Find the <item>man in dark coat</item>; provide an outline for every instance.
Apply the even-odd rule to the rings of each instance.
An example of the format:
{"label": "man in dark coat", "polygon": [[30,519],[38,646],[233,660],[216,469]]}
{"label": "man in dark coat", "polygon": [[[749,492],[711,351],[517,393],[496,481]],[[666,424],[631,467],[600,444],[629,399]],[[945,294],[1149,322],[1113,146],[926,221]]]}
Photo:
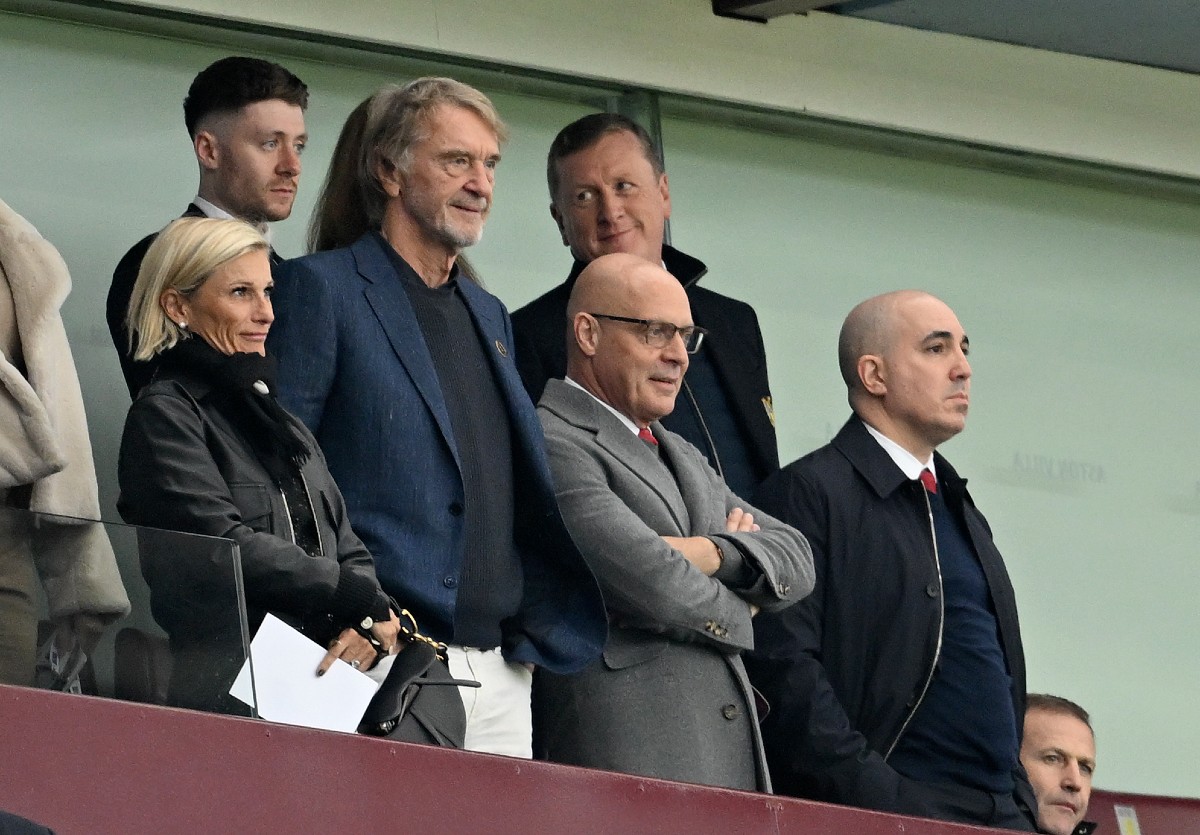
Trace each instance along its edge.
{"label": "man in dark coat", "polygon": [[930,294],[902,290],[864,301],[848,315],[839,339],[839,361],[854,414],[830,444],[794,462],[762,485],[755,504],[802,531],[812,543],[817,581],[814,593],[788,611],[755,619],[756,650],[748,662],[751,678],[772,706],[762,731],[777,792],[903,814],[1032,831],[1032,794],[1018,758],[1025,694],[1025,669],[1013,589],[987,523],[954,469],[934,450],[964,429],[970,395],[969,341],[952,309]]}
{"label": "man in dark coat", "polygon": [[747,495],[779,465],[764,345],[755,312],[748,304],[700,287],[697,283],[708,269],[702,262],[663,243],[671,206],[667,177],[660,158],[644,128],[618,114],[600,113],[587,116],[565,127],[552,142],[547,167],[551,212],[576,261],[566,281],[513,314],[518,369],[533,401],[538,401],[548,380],[562,378],[566,372],[567,302],[577,277],[587,264],[601,255],[620,252],[636,255],[664,267],[684,285],[695,322],[709,332],[701,349],[694,356],[676,409],[664,419],[664,425],[696,446],[736,495]]}
{"label": "man in dark coat", "polygon": [[[227,56],[201,71],[193,81],[183,105],[186,125],[198,163],[200,180],[197,194],[182,216],[243,219],[265,232],[267,223],[285,219],[290,215],[301,169],[300,156],[308,139],[303,118],[309,95],[305,84],[282,66],[255,58]],[[123,256],[115,270],[106,305],[107,322],[131,398],[152,378],[159,360],[134,361],[125,320],[130,298],[143,259],[157,232],[141,239]],[[273,249],[269,253],[273,265],[279,261]]]}

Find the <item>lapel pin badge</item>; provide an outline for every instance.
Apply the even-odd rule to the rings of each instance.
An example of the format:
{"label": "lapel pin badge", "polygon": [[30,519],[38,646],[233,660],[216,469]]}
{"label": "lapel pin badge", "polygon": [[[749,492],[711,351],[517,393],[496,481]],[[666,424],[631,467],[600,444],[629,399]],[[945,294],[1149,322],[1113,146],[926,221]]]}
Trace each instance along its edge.
{"label": "lapel pin badge", "polygon": [[770,395],[760,398],[772,427],[775,428],[775,415],[772,397]]}
{"label": "lapel pin badge", "polygon": [[508,351],[504,344],[497,338],[494,343],[497,350],[502,357],[508,357]]}

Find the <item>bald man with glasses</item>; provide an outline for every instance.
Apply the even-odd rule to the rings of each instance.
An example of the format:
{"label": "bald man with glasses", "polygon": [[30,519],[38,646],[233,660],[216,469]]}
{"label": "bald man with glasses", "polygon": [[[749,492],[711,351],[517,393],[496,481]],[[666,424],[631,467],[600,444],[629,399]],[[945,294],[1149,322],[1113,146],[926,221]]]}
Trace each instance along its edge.
{"label": "bald man with glasses", "polygon": [[550,761],[745,790],[770,790],[753,697],[739,654],[752,645],[752,618],[761,610],[780,610],[806,595],[814,585],[811,552],[803,535],[740,500],[709,465],[700,451],[659,423],[673,408],[692,354],[701,346],[705,331],[693,324],[686,291],[667,270],[634,255],[614,254],[595,259],[578,277],[568,304],[567,377],[549,381],[539,404],[559,505],[568,529],[602,588],[611,631],[601,658],[576,675],[562,676],[540,671],[535,687],[535,749]]}

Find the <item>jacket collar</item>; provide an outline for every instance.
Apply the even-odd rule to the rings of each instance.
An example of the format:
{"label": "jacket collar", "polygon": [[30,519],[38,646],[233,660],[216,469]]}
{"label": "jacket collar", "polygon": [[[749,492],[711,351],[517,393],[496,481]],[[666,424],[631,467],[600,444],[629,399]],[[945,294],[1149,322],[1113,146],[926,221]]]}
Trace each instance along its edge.
{"label": "jacket collar", "polygon": [[[889,496],[909,480],[878,442],[871,436],[862,420],[854,414],[833,439],[832,446],[844,455],[851,464],[882,499]],[[936,450],[934,456],[939,482],[946,487],[947,499],[961,500],[966,492],[966,480],[960,477],[957,472]]]}
{"label": "jacket collar", "polygon": [[[656,492],[673,516],[679,531],[686,532],[690,530],[689,516],[678,485],[671,472],[648,445],[631,432],[591,394],[560,379],[550,379],[537,406],[569,424],[594,434],[598,445]],[[660,450],[666,451],[662,444],[670,435],[657,421],[651,424],[651,429],[660,442]],[[680,453],[673,448],[672,460],[676,459]]]}
{"label": "jacket collar", "polygon": [[[703,262],[672,247],[664,244],[662,251],[662,260],[669,272],[678,279],[685,288],[689,288],[703,277],[707,272],[707,267]],[[569,293],[579,275],[589,262],[575,260],[566,283]]]}
{"label": "jacket collar", "polygon": [[[359,275],[366,283],[365,294],[391,347],[431,412],[457,462],[458,456],[449,415],[430,351],[402,281],[421,281],[412,267],[399,257],[379,233],[372,231],[363,235],[350,248]],[[508,369],[496,356],[509,357],[503,320],[490,312],[499,305],[489,304],[490,295],[473,281],[460,280],[457,285],[469,313],[485,342],[495,345],[497,355],[488,351],[501,395],[509,406],[512,415],[514,393],[520,386],[515,380],[515,369]],[[529,400],[522,387],[518,394],[526,404]],[[398,275],[401,268],[410,272],[409,276]],[[452,275],[459,276],[457,265]]]}
{"label": "jacket collar", "polygon": [[[349,247],[359,275],[366,283],[364,293],[389,344],[432,414],[456,462],[460,464],[449,416],[429,349],[403,284],[407,280],[420,280],[410,266],[399,257],[391,258],[390,245],[376,232],[367,232]],[[413,275],[407,276],[397,274],[401,266]]]}
{"label": "jacket collar", "polygon": [[[226,216],[233,219],[233,216],[209,201],[203,201],[224,214],[219,216],[211,215],[195,202],[190,203],[181,216],[202,218]],[[268,244],[268,256],[272,267],[283,261],[274,248],[273,243],[272,227],[269,223],[265,223],[258,227]],[[202,199],[197,196],[196,200]]]}
{"label": "jacket collar", "polygon": [[213,386],[207,381],[195,374],[180,368],[163,368],[160,364],[155,370],[151,382],[167,381],[176,383],[193,399],[198,402],[203,400],[213,391]]}

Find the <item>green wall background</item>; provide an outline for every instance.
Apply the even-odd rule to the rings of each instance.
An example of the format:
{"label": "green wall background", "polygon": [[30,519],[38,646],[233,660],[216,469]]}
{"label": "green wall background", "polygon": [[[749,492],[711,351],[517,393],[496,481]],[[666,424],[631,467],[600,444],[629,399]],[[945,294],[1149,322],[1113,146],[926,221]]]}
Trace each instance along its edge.
{"label": "green wall background", "polygon": [[[1200,748],[1198,639],[1200,470],[1191,431],[1200,401],[1191,348],[1200,310],[1200,207],[960,166],[669,115],[662,126],[674,207],[673,242],[711,265],[704,284],[755,304],[768,346],[782,457],[788,461],[826,441],[849,415],[835,363],[836,332],[849,307],[869,295],[909,285],[929,289],[955,308],[972,338],[973,410],[967,431],[945,447],[991,522],[1018,591],[1032,689],[1068,695],[1092,711],[1099,742],[1098,785],[1111,789],[1200,797],[1200,771],[1178,764],[1180,753]],[[73,273],[74,291],[63,309],[87,403],[105,516],[115,519],[115,454],[128,401],[102,314],[112,268],[129,245],[177,215],[194,194],[197,174],[179,105],[195,71],[233,50],[218,40],[196,43],[0,13],[0,195],[60,248]],[[513,129],[497,179],[497,203],[482,244],[470,253],[492,291],[514,309],[563,279],[570,264],[546,209],[543,154],[560,126],[594,108],[594,90],[554,99],[517,93],[507,84],[486,88]],[[302,76],[313,91],[301,192],[292,218],[275,226],[275,247],[286,256],[301,254],[305,224],[342,120],[358,101],[382,83],[451,70],[442,66],[365,58],[353,65],[294,57],[286,45],[269,54]]]}

